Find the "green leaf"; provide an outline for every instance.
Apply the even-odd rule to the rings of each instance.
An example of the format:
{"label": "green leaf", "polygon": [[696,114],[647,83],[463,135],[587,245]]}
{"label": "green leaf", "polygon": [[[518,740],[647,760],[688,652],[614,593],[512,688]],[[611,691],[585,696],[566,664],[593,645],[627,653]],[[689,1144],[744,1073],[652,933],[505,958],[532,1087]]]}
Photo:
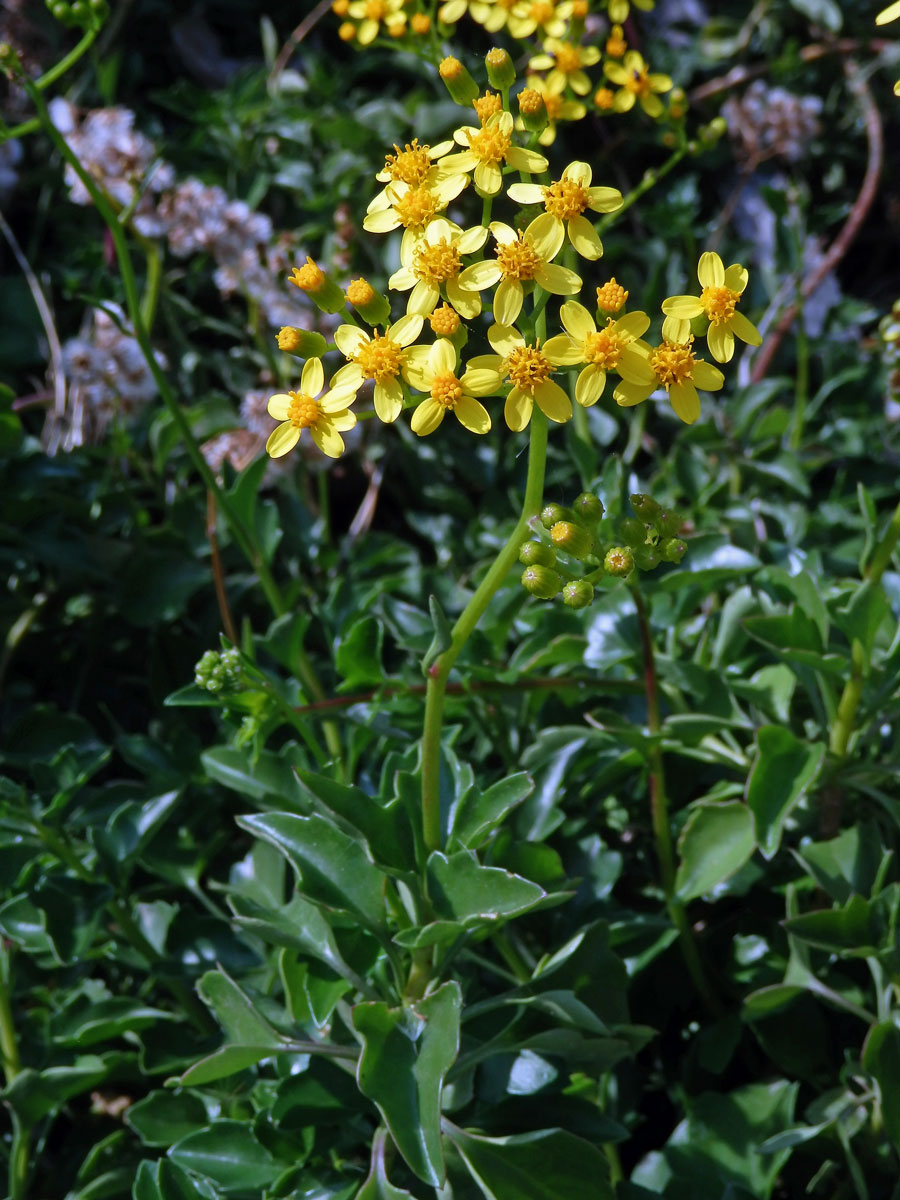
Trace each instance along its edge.
{"label": "green leaf", "polygon": [[196,986],[201,998],[212,1010],[224,1031],[229,1043],[239,1046],[282,1048],[285,1039],[258,1010],[243,990],[220,968],[203,975]]}
{"label": "green leaf", "polygon": [[106,1079],[111,1068],[103,1058],[89,1055],[79,1057],[73,1066],[50,1067],[40,1072],[27,1068],[22,1070],[0,1094],[0,1098],[13,1109],[26,1126],[31,1126],[48,1114],[57,1110],[69,1099],[91,1090]]}
{"label": "green leaf", "polygon": [[858,894],[853,894],[842,908],[814,911],[786,919],[783,925],[788,933],[812,945],[830,952],[855,957],[865,957],[878,954],[888,934],[889,927],[883,904],[871,903]]}
{"label": "green leaf", "polygon": [[415,849],[413,835],[405,807],[398,798],[385,805],[358,788],[346,785],[325,776],[306,771],[298,771],[297,775],[302,785],[317,803],[309,806],[321,813],[322,805],[339,819],[337,823],[359,833],[365,840],[376,862],[402,872],[415,871]]}
{"label": "green leaf", "polygon": [[461,997],[459,985],[452,980],[410,1009],[393,1009],[381,1002],[360,1004],[353,1008],[353,1024],[363,1041],[363,1051],[358,1064],[357,1081],[361,1092],[376,1104],[396,1144],[411,1170],[423,1181],[437,1188],[443,1184],[445,1172],[440,1130],[441,1093],[444,1079],[458,1052]]}
{"label": "green leaf", "polygon": [[437,917],[470,925],[485,921],[507,920],[531,910],[547,897],[547,893],[537,884],[498,868],[481,866],[472,852],[461,851],[448,857],[436,850],[428,859],[427,868],[428,894]]}
{"label": "green leaf", "polygon": [[305,812],[306,807],[299,795],[299,789],[294,768],[287,759],[265,750],[254,756],[249,751],[229,746],[218,746],[201,753],[201,761],[210,778],[228,788],[259,801],[275,796],[284,804]]}
{"label": "green leaf", "polygon": [[900,1152],[900,1027],[892,1021],[884,1021],[870,1028],[864,1044],[862,1054],[862,1065],[877,1081],[880,1094],[881,1117],[885,1131],[896,1149]]}
{"label": "green leaf", "polygon": [[694,805],[678,841],[678,848],[681,860],[676,874],[676,888],[681,899],[686,901],[705,894],[739,870],[750,858],[756,847],[752,814],[745,805],[737,801],[721,802],[700,802]]}
{"label": "green leaf", "polygon": [[882,624],[891,613],[890,604],[882,584],[866,580],[856,586],[848,605],[836,618],[838,624],[850,640],[856,639],[863,645],[867,662],[871,658],[876,638]]}
{"label": "green leaf", "polygon": [[591,1143],[561,1129],[545,1129],[524,1134],[493,1138],[472,1134],[445,1121],[446,1135],[462,1159],[486,1200],[560,1200],[571,1197],[588,1197],[592,1200],[613,1200],[615,1192],[609,1178],[609,1164],[603,1152]]}
{"label": "green leaf", "polygon": [[281,851],[298,873],[298,890],[313,903],[351,913],[368,928],[376,928],[383,923],[383,890],[385,877],[360,844],[320,816],[300,817],[284,813],[270,813],[238,817],[237,823],[255,835],[265,839]]}
{"label": "green leaf", "polygon": [[275,1052],[271,1046],[237,1046],[225,1045],[218,1050],[196,1062],[183,1073],[178,1081],[183,1086],[201,1086],[239,1073],[255,1065],[263,1059],[271,1057]]}
{"label": "green leaf", "polygon": [[300,896],[294,896],[290,903],[277,910],[262,906],[242,895],[231,896],[229,902],[240,926],[273,945],[297,949],[320,960],[358,987],[358,978],[342,956],[331,928],[320,909]]}
{"label": "green leaf", "polygon": [[753,815],[757,841],[765,858],[772,858],[779,848],[785,821],[792,810],[806,794],[818,778],[824,761],[826,746],[822,743],[810,743],[799,739],[787,728],[772,725],[760,727],[757,734],[758,755],[748,780],[747,804]]}
{"label": "green leaf", "polygon": [[534,782],[526,772],[520,772],[499,781],[482,793],[477,787],[468,789],[451,808],[449,820],[450,832],[447,845],[450,850],[457,848],[475,850],[485,843],[493,830],[534,791]]}
{"label": "green leaf", "polygon": [[690,569],[667,574],[654,583],[659,591],[673,591],[688,587],[699,587],[705,590],[711,590],[717,585],[738,575],[754,571],[762,564],[756,556],[730,543],[728,539],[720,535],[703,535],[690,540],[689,557]]}
{"label": "green leaf", "polygon": [[144,1144],[153,1147],[168,1147],[196,1129],[208,1125],[209,1117],[206,1107],[197,1095],[184,1091],[175,1093],[158,1089],[128,1108],[124,1120],[138,1135]]}
{"label": "green leaf", "polygon": [[272,1183],[281,1170],[270,1152],[256,1139],[247,1123],[233,1120],[221,1120],[188,1135],[170,1149],[169,1156],[175,1164],[208,1178],[226,1190],[249,1190],[258,1195],[265,1186]]}
{"label": "green leaf", "polygon": [[877,825],[869,820],[843,830],[834,838],[821,842],[804,841],[794,854],[833,900],[843,904],[855,893],[868,897],[876,879],[885,851]]}
{"label": "green leaf", "polygon": [[378,620],[370,616],[365,616],[353,623],[348,632],[341,639],[335,651],[335,667],[342,679],[338,692],[345,692],[357,689],[376,688],[384,684],[385,675],[382,663],[383,627]]}
{"label": "green leaf", "polygon": [[413,1200],[412,1193],[404,1189],[398,1188],[391,1184],[387,1176],[385,1161],[385,1145],[387,1135],[385,1129],[379,1129],[374,1135],[369,1175],[354,1199],[357,1200]]}
{"label": "green leaf", "polygon": [[127,996],[118,996],[96,1001],[82,994],[51,1021],[51,1036],[53,1041],[60,1045],[72,1047],[86,1047],[131,1032],[140,1030],[157,1023],[176,1019],[176,1014],[143,1005]]}
{"label": "green leaf", "polygon": [[429,669],[434,662],[452,645],[452,629],[440,603],[435,595],[431,594],[429,598],[429,609],[434,629],[434,636],[422,660],[422,672],[427,677]]}

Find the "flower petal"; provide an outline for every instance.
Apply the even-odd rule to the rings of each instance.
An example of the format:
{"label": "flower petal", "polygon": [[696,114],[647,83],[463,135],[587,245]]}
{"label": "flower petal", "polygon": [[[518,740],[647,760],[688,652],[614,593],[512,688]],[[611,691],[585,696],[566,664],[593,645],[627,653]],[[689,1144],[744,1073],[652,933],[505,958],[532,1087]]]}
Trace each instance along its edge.
{"label": "flower petal", "polygon": [[563,325],[567,332],[578,341],[583,342],[588,336],[596,331],[596,324],[589,311],[577,301],[570,301],[563,304],[560,309],[560,317]]}
{"label": "flower petal", "polygon": [[391,423],[396,420],[402,408],[403,400],[403,390],[399,380],[393,378],[383,383],[376,383],[374,391],[374,405],[377,416],[385,423]]}
{"label": "flower petal", "polygon": [[[499,389],[503,380],[502,373],[497,369],[491,369],[484,367],[476,367],[472,365],[476,360],[472,359],[468,365],[467,369],[459,380],[466,392],[474,396],[489,396],[495,394]],[[480,356],[484,358],[492,358],[496,356]]]}
{"label": "flower petal", "polygon": [[485,434],[491,429],[491,418],[485,407],[470,395],[464,394],[455,406],[453,411],[460,422],[465,428],[476,434]]}
{"label": "flower petal", "polygon": [[535,280],[546,290],[556,295],[570,295],[578,293],[582,286],[582,279],[574,272],[557,264],[549,263],[539,264],[535,274]]}
{"label": "flower petal", "polygon": [[664,340],[681,344],[687,342],[690,336],[690,323],[687,319],[677,318],[673,316],[667,316],[663,322],[662,331],[662,336]]}
{"label": "flower petal", "polygon": [[707,332],[707,341],[711,354],[718,362],[727,363],[733,358],[735,345],[733,334],[726,325],[719,325],[711,324]]}
{"label": "flower petal", "polygon": [[331,389],[319,398],[318,404],[321,412],[330,415],[345,411],[356,398],[356,389]]}
{"label": "flower petal", "polygon": [[502,174],[499,166],[495,163],[478,162],[474,171],[474,181],[477,190],[484,195],[493,195],[500,191],[502,180]]}
{"label": "flower petal", "polygon": [[722,287],[725,282],[725,272],[722,260],[716,252],[704,252],[701,256],[698,266],[698,277],[701,287]]}
{"label": "flower petal", "polygon": [[447,297],[450,304],[461,316],[467,319],[472,319],[478,316],[482,310],[482,306],[480,294],[477,290],[471,290],[461,286],[458,279],[447,280],[446,287]]}
{"label": "flower petal", "polygon": [[533,399],[519,388],[513,388],[507,397],[504,408],[504,417],[509,428],[516,432],[525,429],[531,418],[533,407]]}
{"label": "flower petal", "polygon": [[275,419],[279,421],[284,421],[287,419],[291,398],[286,394],[276,394],[271,397],[267,404],[267,412]]}
{"label": "flower petal", "polygon": [[634,406],[646,400],[655,389],[655,385],[643,386],[624,381],[615,388],[613,396],[619,406]]}
{"label": "flower petal", "polygon": [[616,211],[623,206],[623,194],[616,188],[596,186],[588,188],[589,208],[593,211],[604,213]]}
{"label": "flower petal", "polygon": [[565,233],[564,225],[560,219],[548,213],[542,213],[529,224],[525,231],[525,239],[531,242],[539,257],[545,262],[549,262],[557,255],[563,244]]}
{"label": "flower petal", "polygon": [[568,221],[568,232],[570,241],[578,254],[589,260],[594,261],[600,258],[604,252],[601,240],[594,227],[582,214]]}
{"label": "flower petal", "polygon": [[614,328],[617,334],[626,336],[630,338],[640,338],[649,327],[650,319],[647,314],[638,310],[626,314],[615,322]]}
{"label": "flower petal", "polygon": [[606,372],[591,363],[580,373],[576,382],[575,393],[576,402],[583,407],[588,407],[597,402],[602,394],[606,381]]}
{"label": "flower petal", "polygon": [[688,424],[692,424],[699,418],[701,410],[700,399],[696,389],[692,383],[686,381],[673,384],[668,392],[673,409],[681,420]]}
{"label": "flower petal", "polygon": [[273,458],[280,458],[289,452],[298,443],[301,431],[288,421],[277,427],[270,435],[266,443],[266,451]]}
{"label": "flower petal", "polygon": [[616,369],[621,377],[628,382],[640,385],[656,385],[656,376],[647,358],[630,346],[626,346],[621,353]]}
{"label": "flower petal", "polygon": [[512,145],[506,153],[506,161],[514,170],[528,174],[539,174],[549,169],[549,163],[545,156],[536,151]]}
{"label": "flower petal", "polygon": [[506,357],[516,349],[525,345],[525,341],[521,333],[514,327],[495,324],[489,327],[487,335],[491,347],[501,356]]}
{"label": "flower petal", "polygon": [[762,336],[759,330],[740,312],[736,311],[729,322],[730,330],[744,342],[750,345],[757,346],[761,344]]}
{"label": "flower petal", "polygon": [[432,312],[440,300],[440,288],[435,284],[426,280],[419,280],[413,289],[407,304],[407,315],[418,315],[424,317]]}
{"label": "flower petal", "polygon": [[425,436],[435,431],[442,422],[446,411],[444,407],[432,398],[430,397],[420,403],[413,412],[410,424],[413,432],[420,436]]}
{"label": "flower petal", "polygon": [[547,417],[557,423],[561,423],[571,419],[573,412],[571,401],[567,393],[557,384],[553,380],[547,379],[539,383],[535,388],[534,399]]}
{"label": "flower petal", "polygon": [[345,447],[343,440],[331,422],[319,421],[309,429],[314,442],[323,453],[332,458],[338,458],[343,454]]}
{"label": "flower petal", "polygon": [[703,306],[699,298],[687,295],[680,295],[667,298],[661,305],[663,313],[679,320],[689,320],[703,313]]}
{"label": "flower petal", "polygon": [[311,397],[316,397],[322,390],[324,386],[324,369],[320,358],[310,358],[305,363],[301,374],[300,391]]}
{"label": "flower petal", "polygon": [[508,326],[513,324],[521,311],[524,300],[524,291],[522,285],[518,280],[508,279],[503,279],[496,291],[493,304],[493,313],[495,320],[499,325]]}
{"label": "flower petal", "polygon": [[380,233],[388,233],[400,225],[399,217],[393,208],[389,207],[366,214],[363,221],[363,228],[369,232]]}
{"label": "flower petal", "polygon": [[516,204],[527,205],[541,203],[544,197],[544,189],[542,185],[518,182],[511,185],[507,190],[507,194]]}
{"label": "flower petal", "polygon": [[506,245],[514,243],[518,241],[518,235],[515,229],[503,222],[499,221],[492,221],[489,226],[490,230],[498,244],[502,245]]}
{"label": "flower petal", "polygon": [[483,247],[488,235],[487,229],[480,225],[469,228],[457,235],[453,240],[453,244],[460,254],[465,255],[475,253]]}
{"label": "flower petal", "polygon": [[452,343],[447,338],[438,338],[429,349],[429,367],[433,375],[454,373],[456,365],[456,352]]}
{"label": "flower petal", "polygon": [[720,390],[724,383],[725,376],[720,370],[704,360],[696,360],[692,370],[692,378],[697,387],[705,391],[713,391]]}
{"label": "flower petal", "polygon": [[749,271],[739,264],[731,264],[725,271],[724,282],[725,286],[734,291],[740,294],[745,290],[749,277]]}
{"label": "flower petal", "polygon": [[358,363],[349,363],[339,369],[332,378],[330,387],[334,390],[352,389],[355,394],[363,382],[363,373]]}
{"label": "flower petal", "polygon": [[483,290],[496,284],[502,277],[501,269],[498,260],[484,260],[465,268],[458,277],[458,281],[463,288]]}
{"label": "flower petal", "polygon": [[542,349],[553,365],[562,366],[576,365],[584,361],[583,356],[583,339],[577,340],[566,334],[561,334],[553,337],[543,344]]}
{"label": "flower petal", "polygon": [[370,336],[358,327],[354,325],[345,324],[338,327],[334,334],[334,341],[340,351],[348,358],[355,354],[361,344],[370,340]]}
{"label": "flower petal", "polygon": [[421,332],[423,324],[423,316],[416,313],[408,313],[390,326],[389,335],[391,340],[404,347],[412,343]]}
{"label": "flower petal", "polygon": [[592,177],[592,169],[588,163],[576,160],[567,165],[562,174],[562,179],[567,180],[571,180],[590,190],[594,190],[598,191],[603,189],[590,189]]}

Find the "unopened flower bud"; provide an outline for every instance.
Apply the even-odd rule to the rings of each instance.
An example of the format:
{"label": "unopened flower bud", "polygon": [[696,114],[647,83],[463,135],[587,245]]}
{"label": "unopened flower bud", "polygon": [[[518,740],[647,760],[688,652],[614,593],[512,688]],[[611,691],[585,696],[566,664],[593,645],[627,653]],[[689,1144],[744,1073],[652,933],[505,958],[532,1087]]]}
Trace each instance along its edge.
{"label": "unopened flower bud", "polygon": [[657,567],[661,560],[658,549],[654,546],[649,544],[636,548],[634,552],[635,565],[642,571],[648,571]]}
{"label": "unopened flower bud", "polygon": [[622,25],[616,24],[613,25],[606,43],[605,48],[607,55],[613,58],[623,58],[628,48]]}
{"label": "unopened flower bud", "polygon": [[549,529],[556,523],[568,519],[572,514],[569,510],[558,504],[554,503],[550,503],[543,508],[540,514],[540,519],[545,529]]}
{"label": "unopened flower bud", "polygon": [[509,53],[504,49],[495,47],[488,51],[485,58],[488,80],[492,86],[503,91],[508,90],[515,81],[515,68]]}
{"label": "unopened flower bud", "polygon": [[661,510],[654,521],[661,537],[665,538],[669,538],[673,537],[679,533],[683,524],[683,518],[676,512],[669,510]]}
{"label": "unopened flower bud", "polygon": [[682,88],[674,88],[668,97],[669,107],[669,115],[674,119],[679,120],[686,115],[688,105],[686,94]]}
{"label": "unopened flower bud", "polygon": [[593,539],[589,531],[582,526],[570,521],[559,521],[550,528],[550,538],[554,545],[577,559],[584,560],[593,552]]}
{"label": "unopened flower bud", "polygon": [[469,106],[479,94],[478,86],[468,70],[458,59],[452,56],[448,56],[442,60],[439,66],[439,73],[453,99],[458,105]]}
{"label": "unopened flower bud", "polygon": [[594,589],[590,582],[586,578],[566,583],[563,589],[563,601],[569,607],[575,609],[581,609],[590,605],[593,601]]}
{"label": "unopened flower bud", "polygon": [[629,517],[622,520],[619,527],[619,535],[624,543],[630,547],[634,548],[644,545],[647,539],[647,525],[642,521],[633,517]]}
{"label": "unopened flower bud", "polygon": [[338,28],[338,35],[340,39],[346,42],[352,41],[356,35],[356,25],[352,22],[342,22]]}
{"label": "unopened flower bud", "polygon": [[600,310],[608,314],[618,313],[626,303],[629,292],[616,282],[615,277],[611,277],[606,283],[596,288],[597,305]]}
{"label": "unopened flower bud", "polygon": [[531,565],[526,568],[521,577],[521,582],[527,591],[538,598],[545,599],[551,599],[559,592],[561,585],[561,578],[556,571],[541,565]]}
{"label": "unopened flower bud", "polygon": [[323,312],[336,313],[345,307],[346,300],[340,287],[323,272],[311,257],[307,256],[306,263],[301,267],[294,267],[289,281],[306,293]]}
{"label": "unopened flower bud", "polygon": [[496,92],[486,90],[484,94],[477,97],[471,102],[482,126],[486,124],[490,117],[502,110],[502,97]]}
{"label": "unopened flower bud", "polygon": [[522,543],[519,552],[519,560],[525,565],[537,565],[552,567],[556,564],[557,554],[555,548],[539,541],[532,540]]}
{"label": "unopened flower bud", "polygon": [[333,0],[331,7],[331,11],[337,16],[342,17],[348,14],[350,6],[350,0]]}
{"label": "unopened flower bud", "polygon": [[390,315],[390,302],[383,295],[378,292],[362,277],[349,283],[345,294],[347,302],[351,304],[370,325],[375,326],[385,324]]}
{"label": "unopened flower bud", "polygon": [[613,109],[614,105],[615,95],[613,91],[606,87],[600,87],[594,95],[594,104],[597,109],[601,111],[609,111]]}
{"label": "unopened flower bud", "polygon": [[410,26],[413,32],[418,35],[423,35],[429,32],[430,26],[430,19],[428,15],[424,13],[419,12],[412,15],[410,22]]}
{"label": "unopened flower bud", "polygon": [[573,511],[578,518],[588,524],[592,524],[602,519],[604,512],[604,506],[599,497],[589,492],[583,492],[576,497],[573,506]]}
{"label": "unopened flower bud", "polygon": [[451,338],[456,334],[460,327],[460,317],[452,307],[445,303],[430,313],[428,319],[436,336]]}
{"label": "unopened flower bud", "polygon": [[679,563],[686,552],[687,546],[685,542],[679,538],[671,537],[660,543],[657,549],[660,557],[662,561],[673,563]]}
{"label": "unopened flower bud", "polygon": [[276,336],[278,348],[283,351],[294,354],[305,359],[312,358],[320,358],[325,354],[327,346],[326,339],[319,332],[302,330],[294,327],[283,327]]}
{"label": "unopened flower bud", "polygon": [[527,131],[534,133],[541,133],[548,123],[548,116],[544,99],[540,92],[533,88],[527,87],[518,94],[517,101],[524,126]]}
{"label": "unopened flower bud", "polygon": [[604,567],[607,573],[622,578],[627,577],[635,567],[635,557],[631,549],[627,547],[613,547],[606,554],[604,560]]}
{"label": "unopened flower bud", "polygon": [[649,494],[637,493],[630,496],[631,505],[637,515],[642,519],[646,521],[651,521],[658,517],[662,510],[660,505]]}

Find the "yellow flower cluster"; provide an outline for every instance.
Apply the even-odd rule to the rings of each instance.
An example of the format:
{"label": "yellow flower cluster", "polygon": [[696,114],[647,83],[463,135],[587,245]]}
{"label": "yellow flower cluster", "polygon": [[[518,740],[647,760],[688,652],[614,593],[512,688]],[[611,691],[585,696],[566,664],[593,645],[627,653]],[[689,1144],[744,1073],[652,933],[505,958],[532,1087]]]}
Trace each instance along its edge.
{"label": "yellow flower cluster", "polygon": [[[368,206],[363,228],[375,235],[400,231],[400,266],[389,276],[388,289],[406,309],[399,318],[391,320],[392,301],[358,278],[343,292],[313,260],[293,269],[292,281],[327,313],[348,312],[348,319],[336,328],[333,345],[320,348],[344,356],[327,386],[320,356],[305,361],[298,390],[274,395],[268,409],[280,423],[266,446],[273,457],[289,452],[306,428],[323,453],[336,457],[345,449],[341,435],[357,422],[351,407],[365,383],[372,387],[375,416],[389,424],[412,408],[411,429],[421,437],[435,432],[449,412],[470,432],[484,436],[492,427],[491,398],[498,400],[506,425],[515,433],[528,427],[536,406],[551,422],[564,423],[574,416],[573,404],[586,408],[599,402],[612,376],[614,402],[628,408],[663,390],[679,418],[690,424],[700,416],[699,390],[717,391],[725,382],[721,370],[698,355],[694,339],[705,334],[711,358],[723,364],[733,357],[735,338],[757,346],[761,336],[739,308],[749,277],[742,265],[725,266],[716,252],[703,253],[697,270],[701,294],[669,297],[663,304],[662,340],[655,345],[644,339],[652,321],[643,311],[627,311],[628,291],[612,277],[598,286],[583,277],[604,252],[594,219],[624,206],[618,189],[595,184],[589,163],[571,161],[555,179],[542,152],[519,142],[505,95],[488,91],[470,100],[477,123],[460,125],[447,140],[432,146],[417,141],[392,148],[376,178],[381,187]],[[482,215],[477,224],[462,225],[448,215],[449,205],[476,193]],[[300,356],[318,352],[294,330],[279,343]],[[441,73],[458,91],[465,68],[449,59]],[[508,220],[495,219],[493,209],[498,204],[509,204]],[[583,86],[575,66],[564,60],[576,88]]]}

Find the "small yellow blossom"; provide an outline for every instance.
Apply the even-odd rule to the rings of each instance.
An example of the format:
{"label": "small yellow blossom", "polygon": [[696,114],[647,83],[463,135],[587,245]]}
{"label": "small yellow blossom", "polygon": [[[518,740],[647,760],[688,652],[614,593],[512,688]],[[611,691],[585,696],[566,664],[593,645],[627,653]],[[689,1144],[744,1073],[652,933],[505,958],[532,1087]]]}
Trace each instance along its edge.
{"label": "small yellow blossom", "polygon": [[410,26],[413,32],[418,35],[424,35],[429,31],[431,22],[428,14],[421,13],[414,13],[410,19]]}
{"label": "small yellow blossom", "polygon": [[438,20],[447,25],[455,25],[466,13],[469,7],[468,0],[445,0],[445,2],[438,7],[437,14]]}
{"label": "small yellow blossom", "polygon": [[615,24],[612,28],[606,43],[605,48],[607,55],[613,58],[623,58],[628,48],[623,29],[621,25]]}
{"label": "small yellow blossom", "polygon": [[698,279],[702,289],[700,297],[683,295],[667,298],[661,307],[666,317],[663,328],[663,338],[676,342],[686,342],[690,332],[690,320],[704,313],[710,322],[706,337],[710,352],[715,360],[722,363],[730,361],[734,353],[734,336],[753,346],[760,345],[761,335],[756,328],[736,307],[748,282],[748,271],[739,264],[733,264],[726,269],[719,255],[714,252],[706,252],[699,258]]}
{"label": "small yellow blossom", "polygon": [[301,267],[292,267],[292,275],[288,278],[288,282],[293,284],[303,291],[313,293],[320,291],[326,285],[326,278],[325,274],[312,258],[307,255],[305,264]]}
{"label": "small yellow blossom", "polygon": [[606,87],[600,87],[594,95],[594,105],[601,111],[608,111],[613,110],[615,101],[615,93],[610,89]]}
{"label": "small yellow blossom", "polygon": [[669,75],[649,73],[649,68],[638,51],[632,50],[627,52],[622,63],[607,61],[604,65],[604,74],[621,89],[615,93],[613,106],[616,112],[629,111],[638,100],[649,117],[658,118],[663,114],[664,108],[657,94],[670,91],[674,85]]}
{"label": "small yellow blossom", "polygon": [[338,327],[334,335],[335,344],[348,360],[347,364],[338,370],[332,380],[332,388],[343,391],[350,389],[354,396],[366,378],[374,381],[374,404],[376,413],[381,420],[387,423],[395,421],[403,406],[403,391],[400,376],[405,374],[409,348],[421,331],[424,319],[419,315],[413,314],[402,317],[381,336],[376,329],[371,336],[357,326],[346,324]]}
{"label": "small yellow blossom", "polygon": [[561,81],[563,86],[567,85],[578,95],[587,95],[591,88],[590,80],[583,68],[597,64],[601,56],[599,48],[595,46],[579,46],[572,43],[551,37],[544,42],[544,53],[533,57],[529,62],[530,70],[549,71],[546,82],[552,87],[557,87]]}
{"label": "small yellow blossom", "polygon": [[539,30],[542,36],[559,38],[564,35],[574,6],[570,0],[520,0],[510,11],[507,23],[507,27],[511,36],[517,39],[531,38]]}
{"label": "small yellow blossom", "polygon": [[528,345],[519,331],[513,327],[496,324],[488,329],[488,339],[496,354],[477,356],[469,361],[469,369],[482,369],[499,372],[501,379],[509,378],[512,387],[505,401],[504,416],[509,428],[516,432],[525,429],[530,421],[535,403],[550,420],[561,424],[572,417],[572,406],[568,395],[550,376],[560,363],[555,355],[538,344]]}
{"label": "small yellow blossom", "polygon": [[623,205],[623,197],[616,188],[591,186],[592,170],[588,163],[575,161],[566,167],[560,179],[548,185],[517,183],[510,186],[507,194],[518,204],[542,204],[562,232],[565,228],[572,245],[581,256],[591,260],[597,260],[603,253],[602,243],[593,226],[584,214],[586,210],[602,213],[614,212]]}
{"label": "small yellow blossom", "polygon": [[693,337],[689,337],[686,343],[665,341],[654,349],[642,342],[635,343],[636,348],[645,353],[655,377],[651,384],[639,384],[624,380],[615,388],[614,398],[620,406],[632,406],[642,402],[659,386],[665,389],[675,412],[682,421],[691,425],[700,417],[701,406],[697,389],[712,391],[721,389],[725,380],[722,372],[704,360],[696,358],[692,350]]}
{"label": "small yellow blossom", "polygon": [[597,287],[596,291],[597,307],[603,312],[612,314],[621,310],[628,298],[629,292],[619,284],[613,275],[605,284]]}
{"label": "small yellow blossom", "polygon": [[466,268],[460,276],[460,286],[482,290],[499,283],[493,302],[493,314],[498,325],[511,326],[519,316],[524,300],[523,282],[532,281],[553,295],[573,295],[581,289],[582,279],[572,271],[552,262],[562,246],[564,235],[562,224],[545,213],[534,219],[522,234],[502,222],[492,222],[490,228],[497,243],[495,260],[486,259]]}
{"label": "small yellow blossom", "polygon": [[401,255],[408,252],[411,245],[417,241],[430,222],[452,202],[468,183],[466,175],[447,173],[435,179],[433,186],[422,185],[412,186],[402,181],[391,182],[369,205],[362,224],[367,231],[377,233],[387,233],[402,226],[404,230],[401,246]]}
{"label": "small yellow blossom", "polygon": [[331,7],[331,11],[336,15],[341,17],[346,16],[349,11],[350,4],[350,0],[333,0]]}
{"label": "small yellow blossom", "polygon": [[449,152],[453,147],[452,141],[448,139],[432,147],[427,144],[419,144],[418,138],[414,138],[412,143],[406,143],[402,149],[395,143],[393,147],[394,153],[385,156],[385,165],[376,175],[377,180],[386,184],[393,182],[402,182],[412,187],[428,184],[434,178],[433,169],[434,160]]}
{"label": "small yellow blossom", "polygon": [[355,0],[349,6],[348,13],[350,17],[359,22],[356,32],[357,39],[362,46],[370,44],[378,34],[380,23],[390,25],[391,19],[403,9],[404,0]]}
{"label": "small yellow blossom", "polygon": [[482,128],[492,116],[502,110],[502,99],[499,93],[486,90],[485,94],[476,98],[472,103]]}
{"label": "small yellow blossom", "polygon": [[479,316],[482,306],[478,288],[465,286],[459,278],[463,269],[462,256],[475,253],[484,245],[488,232],[481,224],[464,231],[444,218],[438,217],[429,223],[422,237],[414,243],[410,242],[401,249],[401,267],[390,277],[388,287],[402,291],[412,289],[406,312],[427,316],[440,300],[442,286],[449,302],[467,320]]}
{"label": "small yellow blossom", "polygon": [[449,338],[456,334],[459,329],[461,322],[459,314],[452,308],[445,303],[433,311],[428,317],[433,332],[439,337]]}
{"label": "small yellow blossom", "polygon": [[[564,79],[558,77],[551,85],[547,79],[535,75],[526,77],[527,89],[536,91],[542,97],[547,113],[547,125],[539,137],[539,144],[543,146],[551,145],[555,141],[557,134],[557,122],[562,121],[575,121],[583,119],[588,111],[582,102],[565,98],[566,84]],[[525,128],[521,118],[517,124],[517,128]]]}
{"label": "small yellow blossom", "polygon": [[353,22],[348,21],[341,23],[338,29],[338,35],[340,39],[346,42],[350,42],[356,37],[357,27]]}
{"label": "small yellow blossom", "polygon": [[483,195],[494,195],[501,189],[502,177],[501,164],[506,164],[519,172],[534,174],[548,170],[548,160],[541,154],[515,145],[512,140],[514,122],[511,113],[502,111],[490,117],[483,128],[465,126],[454,131],[455,142],[469,148],[443,157],[437,167],[439,179],[448,181],[467,177],[468,172],[473,171],[476,189]]}
{"label": "small yellow blossom", "polygon": [[629,0],[610,0],[609,7],[609,14],[610,20],[621,25],[628,17],[631,5],[642,11],[652,11],[654,7],[654,0]]}
{"label": "small yellow blossom", "polygon": [[456,375],[456,352],[452,344],[444,338],[439,338],[427,351],[427,357],[420,352],[411,359],[408,368],[408,378],[412,387],[431,394],[418,405],[411,419],[411,429],[420,436],[432,433],[439,427],[448,411],[453,412],[461,424],[472,433],[485,434],[491,429],[491,417],[476,397],[496,394],[504,378],[500,371],[470,366],[460,377]]}
{"label": "small yellow blossom", "polygon": [[644,312],[631,312],[616,321],[609,317],[604,328],[598,329],[589,311],[577,302],[571,301],[561,306],[560,315],[566,334],[551,338],[544,349],[566,365],[587,364],[579,374],[575,389],[575,400],[585,408],[599,401],[605,387],[607,372],[616,371],[625,381],[641,386],[656,387],[656,378],[645,356],[633,345],[649,327],[650,319]]}
{"label": "small yellow blossom", "polygon": [[323,393],[324,381],[324,370],[320,359],[308,359],[301,373],[300,390],[272,396],[268,402],[268,412],[274,418],[282,422],[267,439],[266,449],[271,457],[278,458],[288,453],[298,442],[304,429],[308,429],[315,444],[329,457],[338,458],[346,448],[340,435],[356,425],[356,416],[348,411],[357,391],[350,387],[334,388]]}

